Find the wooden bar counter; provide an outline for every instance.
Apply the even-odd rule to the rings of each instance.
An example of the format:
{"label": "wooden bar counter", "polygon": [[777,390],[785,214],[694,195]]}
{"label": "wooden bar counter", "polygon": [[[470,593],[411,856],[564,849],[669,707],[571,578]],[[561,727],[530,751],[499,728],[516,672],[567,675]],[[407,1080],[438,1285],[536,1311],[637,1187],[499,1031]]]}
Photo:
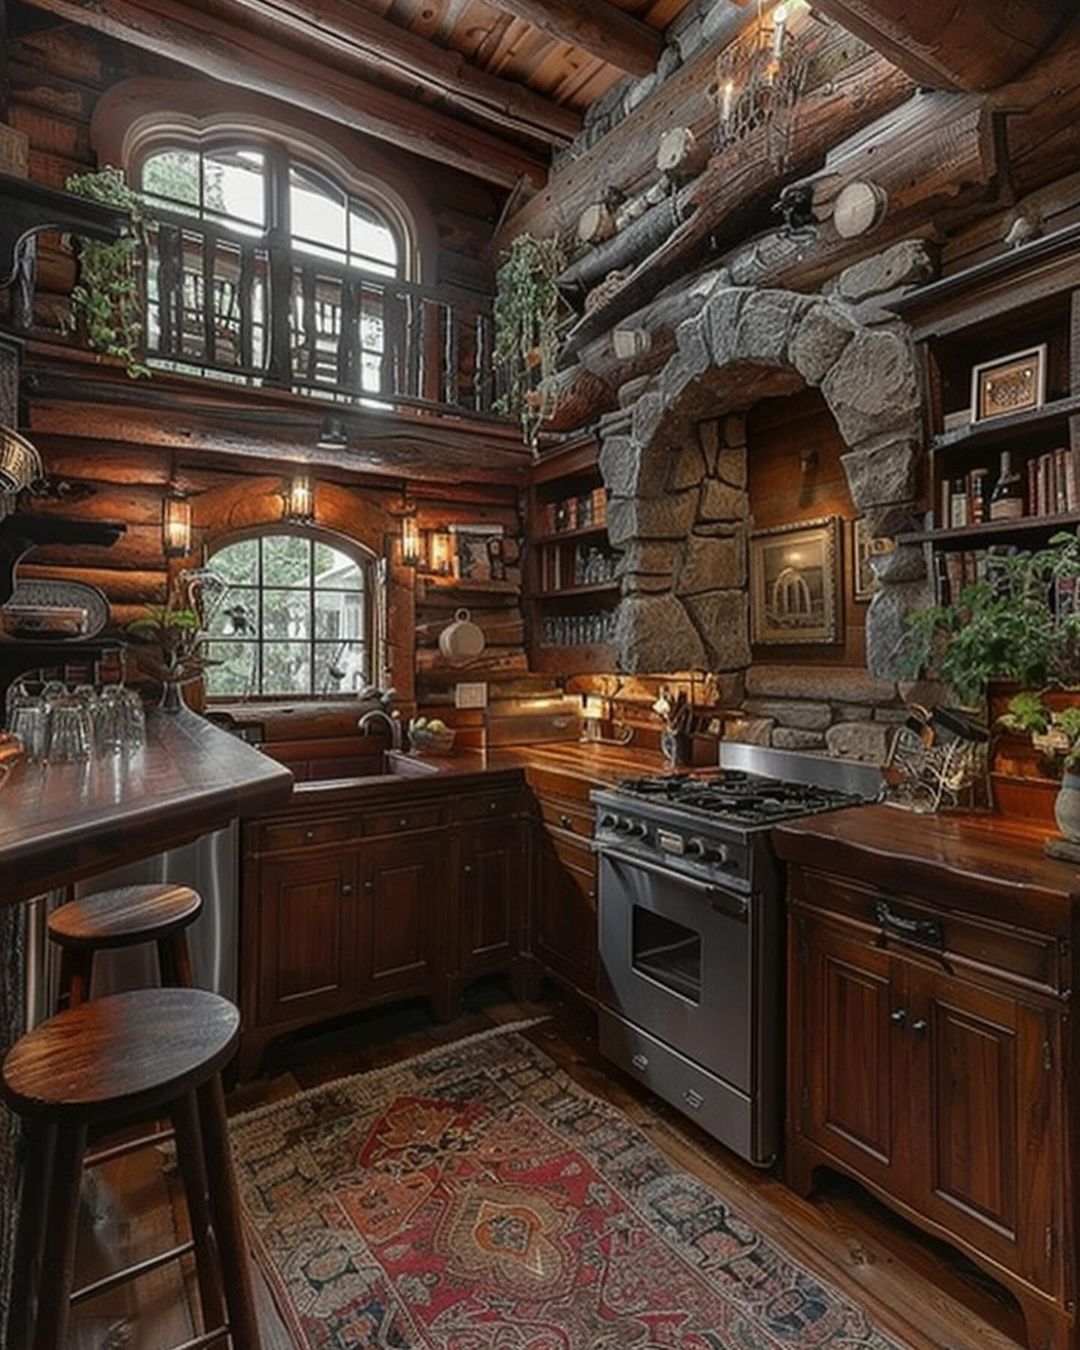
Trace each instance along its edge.
{"label": "wooden bar counter", "polygon": [[773,831],[777,851],[788,864],[788,1044],[785,1173],[790,1186],[808,1194],[820,1166],[847,1173],[912,1222],[957,1247],[1010,1290],[1025,1311],[1030,1350],[1076,1350],[1080,1342],[1076,1317],[1077,1267],[1075,1212],[1080,1091],[1074,956],[1080,933],[1080,870],[1042,854],[1045,835],[995,817],[917,817],[886,806],[871,806],[796,821]]}

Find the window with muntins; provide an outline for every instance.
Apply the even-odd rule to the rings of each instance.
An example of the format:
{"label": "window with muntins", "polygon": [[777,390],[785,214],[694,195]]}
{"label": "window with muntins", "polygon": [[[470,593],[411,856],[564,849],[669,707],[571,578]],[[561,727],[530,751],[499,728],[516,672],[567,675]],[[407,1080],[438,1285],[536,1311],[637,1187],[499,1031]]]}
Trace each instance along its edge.
{"label": "window with muntins", "polygon": [[409,248],[403,227],[377,198],[353,191],[282,146],[237,143],[206,145],[163,145],[143,157],[138,176],[151,216],[147,270],[146,342],[152,363],[174,369],[207,371],[251,384],[266,382],[343,399],[385,392],[389,378],[384,363],[388,301],[401,306],[393,281],[404,281]]}
{"label": "window with muntins", "polygon": [[267,532],[223,543],[211,555],[210,566],[230,584],[229,596],[214,621],[206,648],[211,664],[207,676],[207,695],[216,698],[278,697],[324,697],[356,693],[371,682],[371,616],[374,564],[359,549],[353,550],[308,532]]}

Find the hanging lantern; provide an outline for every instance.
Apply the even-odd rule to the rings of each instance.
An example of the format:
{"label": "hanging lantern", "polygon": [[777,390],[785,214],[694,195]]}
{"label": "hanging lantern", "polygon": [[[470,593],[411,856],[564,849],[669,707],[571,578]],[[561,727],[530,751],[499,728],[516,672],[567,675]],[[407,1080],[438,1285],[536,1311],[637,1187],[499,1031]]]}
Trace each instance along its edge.
{"label": "hanging lantern", "polygon": [[284,519],[291,523],[304,525],[312,523],[315,518],[315,504],[314,485],[310,477],[305,474],[298,474],[289,481],[284,496]]}
{"label": "hanging lantern", "polygon": [[401,515],[401,553],[403,565],[419,569],[423,560],[422,542],[415,507],[409,502],[408,507]]}
{"label": "hanging lantern", "polygon": [[173,484],[164,498],[162,526],[163,547],[164,555],[168,558],[186,557],[190,554],[192,547],[192,505],[190,499]]}
{"label": "hanging lantern", "polygon": [[429,539],[429,568],[432,573],[439,576],[449,576],[452,572],[452,538],[448,530],[444,528],[431,532]]}

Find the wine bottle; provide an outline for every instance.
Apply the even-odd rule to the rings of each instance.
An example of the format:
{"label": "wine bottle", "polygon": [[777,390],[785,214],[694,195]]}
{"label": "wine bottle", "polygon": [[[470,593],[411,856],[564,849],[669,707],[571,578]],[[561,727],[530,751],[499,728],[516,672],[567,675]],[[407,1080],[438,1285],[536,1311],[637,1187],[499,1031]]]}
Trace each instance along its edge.
{"label": "wine bottle", "polygon": [[990,507],[990,520],[995,521],[1015,520],[1024,517],[1024,493],[1020,474],[1012,468],[1010,450],[1001,451],[999,475],[991,496]]}

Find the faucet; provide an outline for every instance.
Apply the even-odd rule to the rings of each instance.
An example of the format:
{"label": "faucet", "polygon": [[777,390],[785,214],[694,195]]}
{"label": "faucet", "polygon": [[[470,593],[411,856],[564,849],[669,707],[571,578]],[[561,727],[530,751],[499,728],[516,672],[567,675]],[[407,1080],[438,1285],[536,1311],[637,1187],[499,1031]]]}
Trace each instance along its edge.
{"label": "faucet", "polygon": [[392,750],[399,751],[403,750],[403,740],[401,720],[396,714],[392,716],[384,707],[376,707],[367,712],[358,720],[358,730],[362,733],[368,733],[373,723],[382,721],[389,729]]}

